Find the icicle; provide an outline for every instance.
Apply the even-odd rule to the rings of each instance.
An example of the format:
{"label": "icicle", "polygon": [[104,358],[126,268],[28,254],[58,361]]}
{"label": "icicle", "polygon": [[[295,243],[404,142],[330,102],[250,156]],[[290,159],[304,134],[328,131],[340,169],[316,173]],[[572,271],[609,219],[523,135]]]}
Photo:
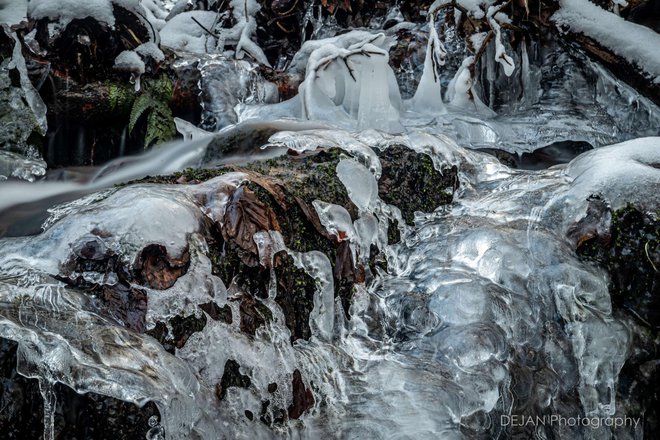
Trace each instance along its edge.
{"label": "icicle", "polygon": [[44,440],[55,440],[54,427],[54,423],[56,404],[56,396],[53,388],[53,384],[44,379],[39,379],[39,388],[43,401],[43,418]]}
{"label": "icicle", "polygon": [[485,52],[486,56],[486,60],[487,78],[489,86],[489,98],[488,102],[491,109],[493,108],[495,100],[496,78],[495,48],[491,44]]}
{"label": "icicle", "polygon": [[532,90],[530,90],[531,86],[529,59],[527,52],[526,43],[523,39],[523,43],[521,46],[521,79],[523,91],[523,95],[522,99],[523,103],[527,104],[533,102],[533,97],[531,96]]}
{"label": "icicle", "polygon": [[315,200],[312,202],[321,223],[329,233],[335,235],[339,241],[352,240],[356,235],[350,215],[346,209],[339,205],[328,203],[319,200]]}
{"label": "icicle", "polygon": [[305,253],[301,253],[289,251],[289,254],[293,259],[296,266],[303,269],[313,278],[317,281],[317,288],[314,294],[313,302],[314,306],[309,318],[309,323],[313,336],[321,340],[328,341],[332,338],[334,326],[334,284],[332,270],[332,266],[327,256],[319,251],[313,251]]}
{"label": "icicle", "polygon": [[431,16],[429,24],[430,28],[423,73],[414,96],[411,101],[413,110],[420,113],[433,114],[445,114],[446,110],[442,100],[442,92],[440,82],[440,66],[445,64],[446,51],[438,36],[435,26],[433,14]]}
{"label": "icicle", "polygon": [[373,208],[378,195],[378,188],[376,180],[371,172],[365,167],[353,159],[341,159],[337,166],[337,176],[346,188],[350,199],[358,208],[360,212],[369,211]]}
{"label": "icicle", "polygon": [[465,59],[452,80],[449,85],[447,93],[451,100],[450,104],[453,108],[470,112],[475,112],[483,116],[491,117],[497,114],[481,101],[473,86],[474,81],[469,67],[474,63],[474,57],[470,56]]}
{"label": "icicle", "polygon": [[498,6],[492,6],[488,8],[487,17],[489,23],[492,29],[495,33],[495,38],[494,38],[496,46],[495,60],[501,64],[504,70],[506,76],[510,76],[514,72],[515,66],[513,59],[507,54],[504,46],[501,40],[501,28],[498,20],[500,19],[498,13],[503,5]]}
{"label": "icicle", "polygon": [[392,104],[400,99],[393,73],[388,64],[389,57],[385,56],[377,56],[361,62],[361,68],[359,84],[359,95],[357,121],[357,128],[361,130],[371,128],[382,130],[388,132],[404,132],[403,128],[398,121],[399,117],[398,109]]}
{"label": "icicle", "polygon": [[131,73],[131,78],[135,84],[135,92],[139,92],[141,87],[140,82],[141,77],[145,72],[145,63],[137,52],[128,50],[120,53],[116,58],[114,64],[114,69],[117,70]]}
{"label": "icicle", "polygon": [[273,267],[273,257],[279,252],[286,249],[283,238],[279,231],[258,231],[253,236],[253,240],[257,246],[260,263],[263,267],[268,268]]}
{"label": "icicle", "polygon": [[[371,246],[378,243],[379,222],[373,214],[366,213],[353,223],[356,232],[359,258],[363,263],[368,262]],[[363,266],[368,267],[368,263]]]}

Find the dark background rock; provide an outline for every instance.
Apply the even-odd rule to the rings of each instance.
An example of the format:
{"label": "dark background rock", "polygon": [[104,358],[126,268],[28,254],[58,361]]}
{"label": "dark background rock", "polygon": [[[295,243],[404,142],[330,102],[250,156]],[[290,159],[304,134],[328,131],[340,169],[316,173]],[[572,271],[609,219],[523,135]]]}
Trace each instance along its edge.
{"label": "dark background rock", "polygon": [[[93,393],[79,394],[67,386],[57,384],[54,388],[57,403],[55,413],[55,439],[129,440],[144,439],[151,428],[148,421],[152,417],[161,420],[156,405],[150,402],[141,408],[133,404]],[[0,431],[2,438],[19,440],[43,438],[43,402],[37,380],[24,378],[16,372],[16,358],[17,343],[0,337],[0,413]]]}

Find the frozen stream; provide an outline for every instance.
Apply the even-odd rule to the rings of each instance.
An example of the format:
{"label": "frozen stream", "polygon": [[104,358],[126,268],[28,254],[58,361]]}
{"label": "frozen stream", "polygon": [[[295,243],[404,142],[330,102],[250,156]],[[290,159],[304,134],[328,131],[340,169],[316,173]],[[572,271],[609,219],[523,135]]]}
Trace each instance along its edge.
{"label": "frozen stream", "polygon": [[[150,421],[149,439],[321,439],[482,439],[507,437],[551,439],[642,439],[642,425],[609,426],[605,421],[635,415],[616,393],[620,370],[632,353],[638,327],[629,318],[613,313],[606,271],[577,257],[575,227],[601,232],[610,227],[610,219],[589,214],[599,202],[615,210],[630,204],[649,213],[660,208],[660,136],[660,112],[659,108],[598,65],[565,47],[524,43],[508,51],[516,71],[503,75],[503,55],[489,50],[478,79],[470,77],[468,60],[449,73],[439,73],[451,41],[428,26],[413,29],[428,36],[425,55],[416,71],[389,67],[392,33],[357,31],[305,44],[289,68],[305,72],[297,95],[286,102],[272,102],[272,85],[250,68],[250,63],[215,55],[193,57],[208,93],[204,104],[205,130],[180,120],[177,127],[185,139],[138,157],[120,158],[99,170],[85,183],[0,181],[2,232],[15,231],[0,239],[0,337],[18,342],[18,373],[38,381],[44,404],[44,439],[56,439],[54,384],[61,383],[80,393],[92,392],[140,405],[155,401],[161,416]],[[356,285],[348,313],[334,294],[331,262],[319,251],[300,253],[288,250],[275,231],[260,231],[253,236],[263,260],[283,251],[317,281],[310,321],[311,337],[293,342],[276,296],[274,269],[266,298],[255,299],[272,317],[251,336],[241,330],[238,298],[245,293],[212,274],[208,238],[210,224],[222,222],[230,200],[249,177],[239,170],[193,185],[142,183],[112,186],[145,176],[271,157],[293,150],[300,154],[320,147],[344,150],[336,172],[360,214],[354,224],[344,209],[323,199],[313,202],[321,223],[329,232],[347,235],[356,262],[375,245],[388,263],[365,283]],[[411,227],[399,221],[401,242],[388,246],[387,222],[402,219],[399,211],[379,198],[376,184],[382,168],[376,153],[398,145],[430,155],[436,170],[456,166],[459,182],[453,203],[428,214],[417,213]],[[70,286],[65,280],[81,279],[103,292],[126,282],[121,268],[133,267],[155,246],[177,259],[190,258],[184,274],[171,285],[158,290],[134,278],[130,287],[146,292],[144,324],[136,324],[131,316],[108,316],[98,298]],[[177,316],[207,314],[198,306],[212,302],[235,317],[230,323],[209,318],[173,355],[144,332]],[[568,146],[566,163],[535,170],[513,169],[479,149],[497,150],[512,157],[559,145]],[[589,423],[510,426],[511,416],[578,418]],[[238,364],[248,386],[218,390],[229,361]],[[291,417],[300,388],[310,408]],[[495,87],[512,89],[509,100],[482,92]],[[587,152],[572,147],[588,144]],[[88,266],[73,264],[83,257]]]}

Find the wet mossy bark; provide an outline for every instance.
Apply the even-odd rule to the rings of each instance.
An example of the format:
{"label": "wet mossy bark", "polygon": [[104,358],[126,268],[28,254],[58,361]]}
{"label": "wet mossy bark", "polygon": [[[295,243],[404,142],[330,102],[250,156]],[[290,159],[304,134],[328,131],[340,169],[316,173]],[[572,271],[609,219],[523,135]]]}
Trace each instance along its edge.
{"label": "wet mossy bark", "polygon": [[424,154],[420,154],[401,146],[394,146],[378,154],[382,164],[382,175],[379,181],[379,194],[382,200],[399,208],[406,223],[410,225],[414,222],[414,211],[431,212],[439,206],[449,204],[453,199],[453,193],[458,188],[457,167],[447,168],[441,172],[436,171],[431,158]]}
{"label": "wet mossy bark", "polygon": [[[337,147],[299,154],[293,152],[276,158],[253,162],[241,167],[230,166],[214,169],[189,169],[172,175],[145,179],[141,182],[160,183],[196,184],[233,171],[245,172],[247,177],[243,192],[254,210],[262,212],[265,217],[272,216],[288,250],[299,252],[319,251],[327,256],[332,265],[335,296],[340,298],[345,312],[349,309],[355,284],[365,282],[365,268],[354,264],[348,243],[327,232],[320,222],[312,204],[316,199],[343,206],[355,221],[358,217],[357,207],[352,203],[344,186],[337,176],[336,168],[344,152]],[[263,266],[251,243],[242,243],[222,232],[223,225],[216,225],[209,227],[207,239],[213,274],[219,277],[227,287],[242,293],[233,299],[239,302],[239,324],[242,331],[254,337],[257,329],[273,318],[261,301],[273,293],[269,291],[272,269],[275,275],[275,300],[283,311],[286,324],[291,333],[291,340],[308,339],[311,335],[309,319],[317,286],[316,280],[294,264],[293,258],[284,251],[273,256],[272,265]],[[379,183],[379,195],[386,202],[399,208],[406,223],[412,224],[416,210],[427,213],[451,202],[458,183],[458,171],[455,167],[436,171],[429,156],[412,151],[402,146],[394,146],[378,153],[384,171]],[[400,241],[398,225],[391,223],[387,234],[390,244]],[[371,272],[379,264],[378,251],[374,246],[371,257]]]}
{"label": "wet mossy bark", "polygon": [[651,437],[660,431],[660,391],[657,386],[660,381],[660,211],[647,213],[629,205],[612,213],[609,230],[585,241],[578,246],[578,253],[581,257],[598,265],[607,271],[610,281],[609,289],[611,296],[614,316],[628,323],[632,338],[632,350],[619,375],[617,390],[617,402],[625,402],[627,414],[642,417],[644,437]]}
{"label": "wet mossy bark", "polygon": [[577,252],[584,258],[595,262],[607,270],[610,278],[610,292],[614,306],[632,311],[648,326],[657,330],[660,329],[660,211],[652,215],[643,212],[630,205],[612,213],[611,227],[608,237],[595,237],[581,244]]}

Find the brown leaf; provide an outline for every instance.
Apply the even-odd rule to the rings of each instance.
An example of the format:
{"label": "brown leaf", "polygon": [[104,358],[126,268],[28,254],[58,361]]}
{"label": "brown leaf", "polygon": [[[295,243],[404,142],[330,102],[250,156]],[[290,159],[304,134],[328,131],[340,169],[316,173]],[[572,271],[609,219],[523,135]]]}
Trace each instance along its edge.
{"label": "brown leaf", "polygon": [[288,414],[291,419],[297,419],[301,417],[303,413],[314,406],[315,402],[314,396],[311,390],[304,385],[301,373],[297,368],[293,374],[292,386],[293,392],[292,404],[288,407]]}
{"label": "brown leaf", "polygon": [[186,249],[178,259],[167,254],[167,250],[164,246],[157,244],[151,244],[144,248],[137,259],[135,267],[135,272],[137,280],[144,285],[159,290],[164,290],[173,286],[178,278],[182,276],[187,272],[190,262],[190,254]]}
{"label": "brown leaf", "polygon": [[355,272],[353,259],[349,241],[342,241],[338,246],[336,255],[334,273],[334,277],[338,280],[346,279],[353,280],[355,279]]}
{"label": "brown leaf", "polygon": [[286,196],[284,192],[284,184],[281,180],[268,176],[234,165],[227,166],[234,171],[243,173],[247,175],[250,181],[251,181],[270,193],[283,210],[288,210],[288,205],[286,202]]}
{"label": "brown leaf", "polygon": [[240,248],[255,255],[258,255],[258,250],[253,238],[254,234],[259,231],[267,231],[272,230],[281,231],[280,226],[272,209],[266,205],[257,198],[255,193],[245,186],[240,186],[232,195],[225,212],[222,233],[225,240],[234,240]]}
{"label": "brown leaf", "polygon": [[321,0],[321,2],[322,6],[326,8],[331,15],[334,12],[335,8],[334,1],[330,2],[327,0]]}

